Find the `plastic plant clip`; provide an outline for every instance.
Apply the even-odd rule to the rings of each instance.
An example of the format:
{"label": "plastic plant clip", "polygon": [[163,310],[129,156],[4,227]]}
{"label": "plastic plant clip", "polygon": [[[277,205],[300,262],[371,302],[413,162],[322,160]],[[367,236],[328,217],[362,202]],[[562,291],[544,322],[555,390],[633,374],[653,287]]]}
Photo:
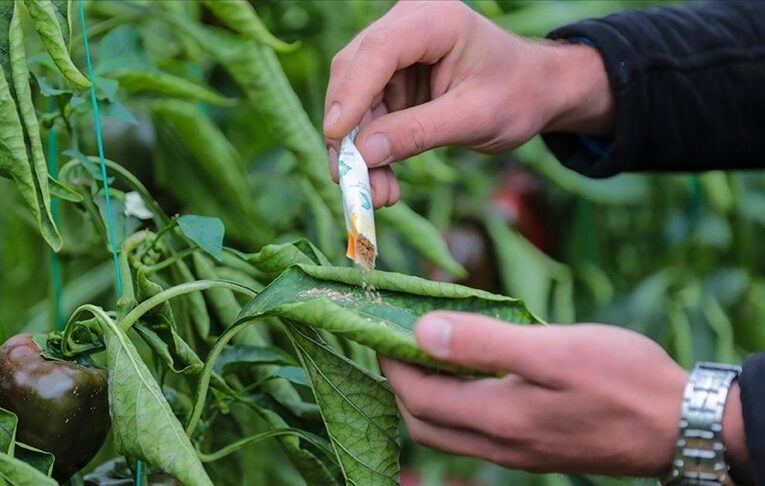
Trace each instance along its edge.
{"label": "plastic plant clip", "polygon": [[342,139],[338,160],[338,171],[344,209],[345,222],[348,233],[348,243],[346,255],[365,270],[370,270],[374,268],[377,254],[377,247],[372,196],[368,168],[360,153],[354,143],[355,138],[358,132],[358,126]]}

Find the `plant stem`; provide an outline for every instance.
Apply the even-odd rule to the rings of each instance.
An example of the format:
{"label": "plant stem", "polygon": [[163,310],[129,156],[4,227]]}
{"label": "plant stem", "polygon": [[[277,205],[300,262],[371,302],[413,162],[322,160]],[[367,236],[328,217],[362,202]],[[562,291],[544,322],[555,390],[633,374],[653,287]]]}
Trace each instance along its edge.
{"label": "plant stem", "polygon": [[179,252],[170,257],[163,260],[155,264],[151,265],[142,265],[141,268],[142,271],[147,274],[155,273],[158,271],[170,266],[174,264],[179,260],[181,260],[191,255],[196,252],[202,249],[198,247],[194,247]]}
{"label": "plant stem", "polygon": [[330,454],[330,458],[333,451],[327,451],[325,446],[311,434],[301,430],[292,428],[278,428],[241,439],[222,448],[215,452],[207,453],[197,450],[197,454],[202,462],[212,462],[223,458],[245,446],[250,444],[271,438],[287,435],[293,435],[305,440],[324,452]]}
{"label": "plant stem", "polygon": [[186,435],[191,436],[196,428],[202,413],[208,390],[212,372],[215,362],[225,346],[236,334],[253,323],[253,317],[236,323],[226,329],[223,334],[218,337],[208,355],[200,375],[191,415],[186,426]]}
{"label": "plant stem", "polygon": [[176,297],[193,292],[205,290],[211,288],[225,288],[245,294],[251,297],[255,295],[255,291],[237,283],[223,280],[200,280],[178,285],[165,290],[157,294],[142,302],[121,319],[119,325],[121,330],[126,332],[146,313],[157,306]]}

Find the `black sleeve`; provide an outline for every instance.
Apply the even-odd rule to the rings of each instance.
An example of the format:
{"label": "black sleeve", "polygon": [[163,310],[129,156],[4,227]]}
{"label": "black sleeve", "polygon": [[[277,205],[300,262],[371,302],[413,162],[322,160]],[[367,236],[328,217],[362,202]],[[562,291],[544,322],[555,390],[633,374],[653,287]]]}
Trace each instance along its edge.
{"label": "black sleeve", "polygon": [[747,446],[754,471],[756,485],[765,485],[765,353],[759,353],[749,357],[744,364],[743,371],[739,380],[740,394]]}
{"label": "black sleeve", "polygon": [[543,136],[547,145],[564,165],[591,177],[606,177],[623,171],[689,171],[765,167],[765,1],[728,1],[690,3],[685,6],[623,11],[600,19],[585,20],[553,31],[548,37],[555,39],[584,39],[601,52],[616,105],[616,126],[609,150],[602,154],[587,148],[578,135],[554,133]]}

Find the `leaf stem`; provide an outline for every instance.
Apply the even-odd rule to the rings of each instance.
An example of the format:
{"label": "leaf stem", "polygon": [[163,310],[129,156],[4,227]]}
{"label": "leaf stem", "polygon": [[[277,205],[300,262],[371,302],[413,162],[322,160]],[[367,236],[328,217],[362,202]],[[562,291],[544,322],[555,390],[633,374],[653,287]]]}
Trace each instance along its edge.
{"label": "leaf stem", "polygon": [[152,265],[142,265],[141,268],[146,274],[155,273],[158,271],[170,266],[174,264],[179,260],[181,260],[191,255],[196,252],[202,249],[198,247],[194,247],[179,252],[159,262]]}
{"label": "leaf stem", "polygon": [[236,334],[253,323],[254,317],[237,322],[226,329],[223,334],[218,337],[205,360],[205,364],[200,374],[193,406],[192,411],[186,426],[186,435],[191,436],[195,430],[201,416],[209,387],[211,376],[215,362],[225,346]]}
{"label": "leaf stem", "polygon": [[287,435],[293,435],[305,440],[324,452],[333,454],[333,451],[328,451],[325,445],[312,434],[306,432],[299,429],[291,428],[278,428],[241,439],[226,446],[214,452],[209,453],[205,453],[197,448],[197,454],[202,462],[212,462],[223,458],[235,452],[245,446],[254,443],[271,438]]}
{"label": "leaf stem", "polygon": [[197,291],[200,291],[212,288],[225,288],[245,294],[251,297],[257,294],[256,292],[241,284],[234,282],[223,280],[197,280],[172,287],[157,294],[142,302],[121,319],[119,324],[120,328],[123,332],[127,332],[143,315],[155,307],[176,297]]}

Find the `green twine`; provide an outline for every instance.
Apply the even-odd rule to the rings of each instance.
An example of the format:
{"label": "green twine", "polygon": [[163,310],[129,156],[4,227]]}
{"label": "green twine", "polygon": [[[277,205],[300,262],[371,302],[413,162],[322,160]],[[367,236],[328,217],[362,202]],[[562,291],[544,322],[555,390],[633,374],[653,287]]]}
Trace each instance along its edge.
{"label": "green twine", "polygon": [[[92,66],[91,57],[88,40],[83,0],[78,0],[79,12],[83,36],[84,49],[86,60],[88,77],[91,83],[90,91],[99,160],[104,191],[109,237],[111,241],[111,248],[115,277],[116,291],[118,299],[123,296],[122,281],[118,257],[118,250],[116,234],[111,204],[108,179],[104,154],[99,111],[96,93],[96,84]],[[135,485],[141,486],[143,482],[143,466],[142,461],[136,460]]]}
{"label": "green twine", "polygon": [[[58,253],[51,250],[50,255],[51,279],[53,310],[53,319],[57,330],[62,331],[66,324],[62,306],[62,286],[63,288],[61,265]],[[55,124],[48,131],[47,137],[48,147],[48,169],[49,173],[54,179],[58,179],[58,139]],[[54,224],[59,225],[59,215],[58,202],[57,198],[51,198],[51,211]],[[56,110],[55,104],[52,100],[49,105],[49,113]]]}
{"label": "green twine", "polygon": [[118,258],[118,251],[116,233],[113,217],[107,173],[104,154],[99,111],[96,92],[96,86],[95,77],[93,71],[85,21],[84,8],[83,0],[79,0],[79,7],[80,17],[83,34],[84,49],[86,58],[88,76],[91,83],[90,91],[96,136],[97,147],[103,185],[105,200],[108,232],[111,243],[111,250],[115,275],[116,290],[118,299],[122,297],[122,283]]}

